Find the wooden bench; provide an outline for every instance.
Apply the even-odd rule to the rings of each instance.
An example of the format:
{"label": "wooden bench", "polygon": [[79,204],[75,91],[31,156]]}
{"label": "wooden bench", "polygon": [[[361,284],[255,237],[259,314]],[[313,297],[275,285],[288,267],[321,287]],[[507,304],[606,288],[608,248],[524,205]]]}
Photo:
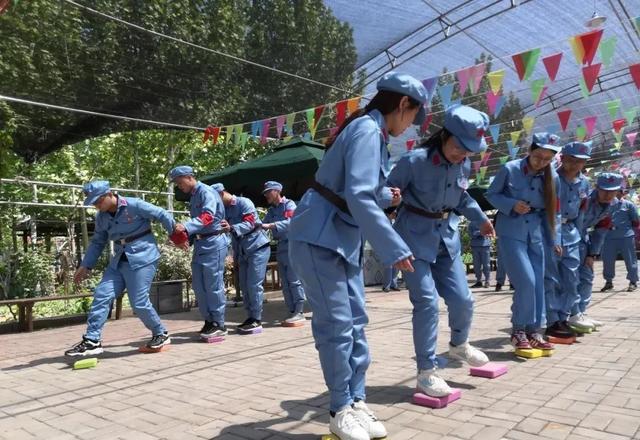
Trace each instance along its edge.
{"label": "wooden bench", "polygon": [[[51,296],[28,298],[21,298],[9,300],[0,300],[0,306],[5,306],[18,305],[18,322],[24,332],[33,332],[33,307],[35,303],[55,301],[71,300],[90,297],[94,294],[83,294],[81,295]],[[120,319],[122,312],[122,302],[123,296],[118,296],[116,303],[116,319]]]}

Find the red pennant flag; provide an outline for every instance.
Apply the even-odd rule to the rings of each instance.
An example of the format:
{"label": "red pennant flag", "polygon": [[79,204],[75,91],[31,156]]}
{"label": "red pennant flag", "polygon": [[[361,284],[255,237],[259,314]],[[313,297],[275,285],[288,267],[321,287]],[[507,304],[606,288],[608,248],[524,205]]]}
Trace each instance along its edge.
{"label": "red pennant flag", "polygon": [[622,118],[620,119],[614,120],[612,124],[613,126],[613,128],[616,133],[620,133],[621,129],[625,126],[626,122],[626,119]]}
{"label": "red pennant flag", "polygon": [[542,59],[543,62],[548,75],[551,81],[555,81],[559,68],[559,67],[563,54],[562,52],[556,54],[548,56]]}
{"label": "red pennant flag", "polygon": [[591,92],[600,72],[601,64],[600,63],[587,66],[582,69],[584,81],[588,91]]}
{"label": "red pennant flag", "polygon": [[528,79],[531,74],[532,73],[540,53],[540,49],[537,48],[511,56],[515,66],[520,80]]}
{"label": "red pennant flag", "polygon": [[203,144],[206,143],[211,135],[211,133],[213,128],[212,126],[208,126],[204,131]]}
{"label": "red pennant flag", "polygon": [[318,125],[321,117],[323,113],[325,106],[326,105],[322,105],[315,107],[315,111],[314,109],[315,115],[314,119],[316,127]]}
{"label": "red pennant flag", "polygon": [[629,71],[636,86],[640,91],[640,63],[636,63],[638,64],[630,65],[629,67]]}
{"label": "red pennant flag", "polygon": [[414,139],[410,139],[406,141],[406,149],[407,151],[411,151],[413,148],[416,142],[416,140]]}
{"label": "red pennant flag", "polygon": [[220,131],[220,127],[218,127],[208,126],[205,130],[203,141],[203,143],[206,143],[211,137],[213,145],[217,144],[217,142],[219,135]]}
{"label": "red pennant flag", "polygon": [[344,100],[336,103],[336,122],[338,126],[342,125],[346,117],[346,113],[348,101]]}
{"label": "red pennant flag", "polygon": [[421,133],[426,133],[428,129],[433,118],[433,114],[429,112],[423,123],[420,130]]}
{"label": "red pennant flag", "polygon": [[577,40],[581,43],[584,50],[584,54],[583,58],[582,63],[591,65],[598,48],[601,38],[604,29],[598,29],[577,36]]}
{"label": "red pennant flag", "polygon": [[558,117],[563,131],[566,131],[568,124],[572,111],[570,110],[564,110],[557,113]]}

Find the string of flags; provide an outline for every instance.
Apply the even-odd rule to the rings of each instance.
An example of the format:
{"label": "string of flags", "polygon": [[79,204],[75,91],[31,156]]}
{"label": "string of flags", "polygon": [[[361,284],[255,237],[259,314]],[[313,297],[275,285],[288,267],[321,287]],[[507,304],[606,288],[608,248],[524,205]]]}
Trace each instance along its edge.
{"label": "string of flags", "polygon": [[[331,137],[345,119],[359,108],[363,97],[359,96],[287,114],[248,123],[228,125],[222,127],[210,126],[205,130],[203,141],[217,144],[222,138],[225,144],[232,143],[244,146],[250,137],[265,143],[274,135],[278,139],[288,139],[295,135],[311,140],[317,139],[318,128],[323,118],[329,118],[327,131]],[[488,72],[486,63],[481,63],[452,72],[424,79],[423,84],[427,92],[428,101],[426,105],[429,111],[427,119],[420,129],[421,134],[427,132],[434,114],[431,110],[433,99],[436,95],[443,108],[459,103],[463,98],[472,96],[483,97],[486,101],[488,111],[493,119],[498,118],[507,101],[504,88],[506,69],[500,69]],[[616,37],[603,38],[604,29],[597,29],[568,38],[573,58],[580,70],[578,82],[582,98],[588,98],[597,83],[603,67],[611,67],[616,45]],[[537,108],[546,96],[550,85],[556,81],[561,64],[565,61],[563,52],[557,52],[543,56],[541,48],[534,48],[511,56],[519,81],[528,83],[533,104]],[[598,123],[602,124],[607,114],[611,121],[611,132],[615,140],[611,152],[618,153],[623,144],[623,134],[628,144],[633,147],[638,132],[624,133],[624,127],[630,126],[640,112],[640,106],[624,109],[620,98],[605,103],[606,111],[605,115],[591,115],[575,121],[574,138],[583,141],[592,137]],[[499,156],[500,164],[516,157],[520,153],[519,139],[524,134],[531,134],[535,123],[535,117],[527,116],[521,120],[522,129],[507,133],[500,133],[502,124],[491,125],[487,139],[490,145],[498,144],[502,134],[508,155]],[[572,117],[572,109],[561,109],[556,112],[559,124],[547,128],[548,131],[568,131]],[[486,177],[487,163],[492,153],[488,152],[472,164],[478,181],[482,181]],[[635,88],[640,89],[640,62],[626,66]],[[541,59],[546,77],[532,78]],[[484,77],[490,87],[482,95],[478,95]],[[412,139],[406,141],[407,150],[413,149],[418,140]],[[636,17],[633,21],[640,33],[640,17]]]}

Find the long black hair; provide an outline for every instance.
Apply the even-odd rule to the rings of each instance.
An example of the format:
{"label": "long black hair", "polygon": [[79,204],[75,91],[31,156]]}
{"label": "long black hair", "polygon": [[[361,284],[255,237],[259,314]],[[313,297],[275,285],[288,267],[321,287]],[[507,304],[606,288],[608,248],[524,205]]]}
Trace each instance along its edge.
{"label": "long black hair", "polygon": [[330,137],[326,143],[326,149],[330,148],[333,144],[335,140],[348,124],[354,120],[374,110],[378,110],[383,116],[391,113],[399,107],[401,99],[405,96],[408,96],[410,107],[412,109],[420,106],[420,102],[409,96],[392,91],[380,90],[365,107],[357,110],[350,115],[341,125],[334,135]]}
{"label": "long black hair", "polygon": [[[547,220],[552,232],[555,228],[555,220],[556,212],[558,209],[558,203],[552,169],[551,163],[548,163],[544,169],[544,176],[543,195]],[[530,151],[534,151],[535,149],[540,148],[536,143],[532,143],[530,147]]]}

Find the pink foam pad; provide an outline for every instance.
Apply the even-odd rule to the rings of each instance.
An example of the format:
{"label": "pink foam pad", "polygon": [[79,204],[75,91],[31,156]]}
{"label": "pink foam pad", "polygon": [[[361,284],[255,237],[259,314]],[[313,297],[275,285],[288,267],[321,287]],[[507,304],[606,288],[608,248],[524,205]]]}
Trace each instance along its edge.
{"label": "pink foam pad", "polygon": [[437,409],[446,407],[450,403],[461,398],[461,391],[458,389],[452,389],[452,393],[450,395],[443,397],[432,397],[427,395],[420,392],[416,392],[413,396],[413,403],[417,405],[424,406]]}
{"label": "pink foam pad", "polygon": [[261,326],[260,328],[252,329],[248,331],[240,330],[238,330],[239,334],[247,335],[254,334],[258,334],[263,332],[263,328]]}
{"label": "pink foam pad", "polygon": [[506,364],[490,362],[481,367],[470,367],[470,375],[480,377],[488,378],[492,379],[498,377],[507,373],[508,369]]}
{"label": "pink foam pad", "polygon": [[215,336],[213,337],[201,337],[201,338],[204,342],[211,343],[219,343],[225,340],[224,336]]}

